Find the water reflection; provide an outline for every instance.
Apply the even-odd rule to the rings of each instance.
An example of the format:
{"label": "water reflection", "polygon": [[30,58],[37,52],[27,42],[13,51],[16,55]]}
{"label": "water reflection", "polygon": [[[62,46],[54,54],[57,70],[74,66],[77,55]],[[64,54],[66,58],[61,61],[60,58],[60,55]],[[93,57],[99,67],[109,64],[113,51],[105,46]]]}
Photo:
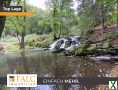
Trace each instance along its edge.
{"label": "water reflection", "polygon": [[[45,53],[35,53],[25,52],[27,53],[22,52],[22,53],[15,55],[16,54],[12,55],[2,56],[0,59],[0,74],[1,76],[5,75],[6,77],[7,73],[18,73],[22,74],[27,73],[29,74],[30,73],[38,74],[39,77],[117,77],[118,75],[118,65],[114,63],[101,62],[97,62],[89,59],[86,57],[66,57],[62,55],[57,54]],[[98,86],[85,86],[71,85],[65,84],[67,85],[58,85],[50,86],[48,85],[44,86],[40,85],[40,86],[36,88],[32,88],[28,89],[29,90],[79,90],[78,88],[79,86],[80,90],[87,90],[84,88],[87,88],[89,90],[91,88],[95,88],[92,90],[97,90],[96,87]],[[17,90],[19,89],[13,88],[10,90]],[[19,90],[27,90],[26,88],[24,89],[23,88]],[[48,89],[51,88],[53,89]]]}

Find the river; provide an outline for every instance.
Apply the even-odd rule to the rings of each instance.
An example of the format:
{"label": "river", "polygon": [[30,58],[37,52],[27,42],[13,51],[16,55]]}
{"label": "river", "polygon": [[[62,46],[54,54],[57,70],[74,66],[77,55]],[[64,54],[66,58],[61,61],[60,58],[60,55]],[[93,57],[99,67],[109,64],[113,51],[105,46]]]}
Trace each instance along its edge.
{"label": "river", "polygon": [[[39,77],[117,77],[118,75],[118,63],[116,62],[95,61],[90,59],[87,57],[82,57],[66,56],[59,54],[50,53],[46,52],[27,52],[25,53],[18,53],[3,55],[0,56],[0,73],[1,77],[8,75],[6,74],[17,73],[21,74],[28,73],[35,74],[35,72],[38,76]],[[1,90],[84,90],[84,89],[78,89],[76,85],[70,86],[72,87],[68,87],[65,85],[56,85],[56,89],[55,88],[54,89],[55,85],[40,85],[36,88],[29,88],[31,89],[23,88],[20,89],[16,88],[8,88],[5,86],[1,86]],[[99,85],[98,86],[88,87],[90,88],[94,88],[94,89],[91,90],[98,90],[96,87],[104,87]],[[100,89],[100,90],[104,90],[105,89]],[[89,90],[90,89],[86,89],[85,90]]]}

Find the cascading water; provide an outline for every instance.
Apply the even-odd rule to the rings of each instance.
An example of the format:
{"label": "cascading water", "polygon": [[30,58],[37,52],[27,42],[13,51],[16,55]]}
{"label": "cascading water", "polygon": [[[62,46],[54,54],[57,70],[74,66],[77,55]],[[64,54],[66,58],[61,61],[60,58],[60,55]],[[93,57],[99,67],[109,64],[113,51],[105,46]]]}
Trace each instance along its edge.
{"label": "cascading water", "polygon": [[79,47],[80,43],[80,37],[78,36],[71,36],[67,38],[61,38],[56,41],[49,46],[49,50],[52,51],[61,51],[59,50],[72,51],[75,47]]}

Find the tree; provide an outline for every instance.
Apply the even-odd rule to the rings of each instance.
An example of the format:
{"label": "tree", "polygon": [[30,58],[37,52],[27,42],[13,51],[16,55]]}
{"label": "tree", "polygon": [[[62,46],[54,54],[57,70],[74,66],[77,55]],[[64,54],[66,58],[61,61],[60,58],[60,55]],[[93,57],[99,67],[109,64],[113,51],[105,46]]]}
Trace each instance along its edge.
{"label": "tree", "polygon": [[49,3],[49,7],[51,14],[50,15],[51,19],[50,17],[51,21],[50,19],[51,23],[51,27],[53,31],[53,34],[54,40],[59,39],[61,36],[62,35],[65,33],[66,35],[68,33],[68,29],[67,24],[68,26],[70,22],[67,21],[69,20],[71,15],[70,15],[72,11],[71,6],[72,0],[50,0]]}
{"label": "tree", "polygon": [[[23,49],[25,48],[24,38],[25,36],[25,32],[26,26],[25,21],[26,23],[26,18],[24,17],[20,17],[17,16],[13,17],[7,17],[7,21],[5,27],[7,28],[5,29],[12,30],[12,31],[6,31],[9,32],[14,32],[11,34],[15,36],[16,36],[19,42],[20,48]],[[16,2],[17,4],[18,5],[23,5],[24,4],[24,8],[24,12],[26,12],[25,0],[24,0],[24,3],[23,2],[23,1],[22,2],[21,0]],[[13,31],[13,30],[14,30],[15,31]]]}
{"label": "tree", "polygon": [[[21,39],[20,48],[23,49],[25,48],[25,42],[24,38],[25,40],[26,28],[26,23],[24,23],[23,28],[24,29],[21,33]],[[24,0],[24,12],[26,12],[27,11],[26,6],[26,0]],[[24,16],[23,19],[24,22],[26,22],[26,16]]]}
{"label": "tree", "polygon": [[[1,37],[5,24],[6,17],[4,16],[0,16],[0,37]],[[11,1],[12,0],[3,0],[5,1],[1,0],[0,1],[0,11],[3,11],[3,7],[6,5],[9,5]],[[6,4],[6,2],[7,2],[7,3]]]}
{"label": "tree", "polygon": [[115,1],[117,5],[117,10],[116,8],[117,12],[117,28],[118,26],[118,0]]}

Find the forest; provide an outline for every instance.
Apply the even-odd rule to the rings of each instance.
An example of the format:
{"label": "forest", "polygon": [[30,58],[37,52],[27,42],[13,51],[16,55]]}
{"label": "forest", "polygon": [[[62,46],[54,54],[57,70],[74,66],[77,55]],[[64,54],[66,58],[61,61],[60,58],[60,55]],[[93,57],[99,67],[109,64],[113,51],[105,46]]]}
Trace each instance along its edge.
{"label": "forest", "polygon": [[[24,0],[17,0],[15,3],[23,6],[23,11],[25,12],[29,12],[29,11],[33,13],[33,16],[27,17],[11,16],[7,17],[3,16],[0,17],[0,33],[1,39],[0,50],[2,51],[11,52],[15,52],[24,49],[44,48],[48,48],[50,44],[51,44],[55,41],[61,38],[66,38],[70,36],[78,36],[80,37],[80,41],[81,43],[79,47],[74,48],[74,49],[71,53],[71,54],[78,55],[83,55],[97,53],[102,53],[102,54],[106,53],[115,54],[118,50],[117,51],[118,45],[118,0],[47,0],[45,4],[46,4],[46,9],[44,10],[40,8],[38,8],[29,4]],[[4,1],[9,3],[6,4],[14,3],[12,0],[5,0]],[[0,0],[0,6],[1,4],[0,10],[2,10],[3,5],[2,0]]]}
{"label": "forest", "polygon": [[[108,90],[108,85],[110,86],[109,82],[117,82],[118,72],[118,0],[32,0],[33,1],[37,1],[37,3],[40,7],[33,5],[33,2],[29,3],[30,0],[0,0],[0,77],[1,81],[0,82],[0,90]],[[38,77],[38,87],[19,88],[21,87],[12,88],[6,86],[8,73],[11,74],[36,74]],[[2,16],[3,10],[5,6],[9,7],[14,5],[23,7],[21,12],[30,12],[33,14],[29,16],[19,16],[18,14],[15,16]],[[76,84],[70,83],[57,83],[53,85],[51,84],[48,85],[47,83],[43,84],[39,81],[40,77],[42,80],[48,77],[54,79],[75,78],[81,77],[83,81],[80,80],[79,84],[75,83]],[[45,1],[45,9],[41,8],[41,1]],[[14,78],[10,78],[11,82],[14,81]]]}

